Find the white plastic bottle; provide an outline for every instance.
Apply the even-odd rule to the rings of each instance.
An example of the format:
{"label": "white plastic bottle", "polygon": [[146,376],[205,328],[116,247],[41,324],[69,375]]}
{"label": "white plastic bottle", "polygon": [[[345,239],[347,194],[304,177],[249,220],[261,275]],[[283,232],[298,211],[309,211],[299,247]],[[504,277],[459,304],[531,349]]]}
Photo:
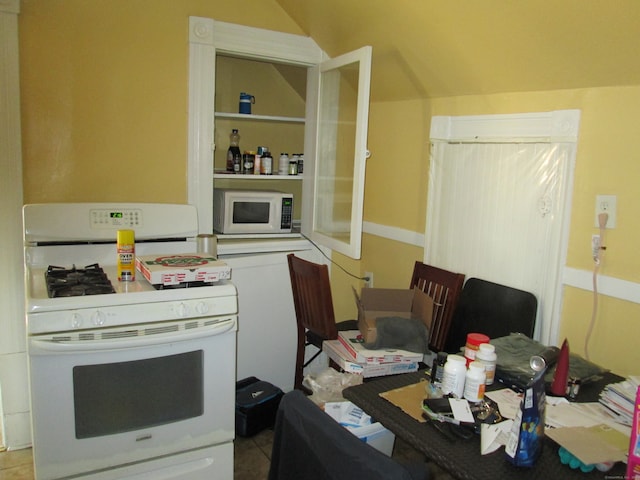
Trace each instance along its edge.
{"label": "white plastic bottle", "polygon": [[494,383],[496,366],[497,359],[497,355],[495,352],[495,346],[488,343],[485,343],[480,345],[478,350],[476,354],[475,360],[480,362],[484,365],[486,377],[485,385],[490,385]]}
{"label": "white plastic bottle", "polygon": [[477,361],[472,361],[466,373],[464,392],[464,398],[471,402],[479,402],[484,398],[485,386],[485,380],[486,376],[483,364]]}
{"label": "white plastic bottle", "polygon": [[288,153],[284,152],[280,155],[279,159],[278,168],[278,174],[281,175],[288,175],[289,161]]}
{"label": "white plastic bottle", "polygon": [[447,360],[444,367],[444,371],[442,381],[442,390],[444,394],[453,393],[458,398],[463,398],[466,372],[466,359],[459,355],[448,355]]}

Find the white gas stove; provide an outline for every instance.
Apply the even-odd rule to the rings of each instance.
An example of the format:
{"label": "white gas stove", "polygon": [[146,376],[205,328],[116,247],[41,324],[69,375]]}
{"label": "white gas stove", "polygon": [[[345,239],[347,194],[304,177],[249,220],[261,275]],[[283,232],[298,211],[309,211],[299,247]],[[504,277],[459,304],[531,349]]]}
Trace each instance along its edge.
{"label": "white gas stove", "polygon": [[[237,311],[237,293],[233,284],[227,280],[157,289],[138,272],[134,281],[117,281],[116,231],[124,229],[134,230],[136,255],[162,255],[196,253],[197,209],[188,205],[148,204],[90,204],[70,203],[25,205],[23,212],[24,224],[27,327],[31,393],[35,473],[37,479],[90,478],[94,479],[159,478],[192,480],[232,478],[233,454]],[[44,276],[48,269],[71,271],[72,276],[91,270],[96,263],[112,285],[111,293],[90,294],[91,288],[76,296],[51,296]]]}

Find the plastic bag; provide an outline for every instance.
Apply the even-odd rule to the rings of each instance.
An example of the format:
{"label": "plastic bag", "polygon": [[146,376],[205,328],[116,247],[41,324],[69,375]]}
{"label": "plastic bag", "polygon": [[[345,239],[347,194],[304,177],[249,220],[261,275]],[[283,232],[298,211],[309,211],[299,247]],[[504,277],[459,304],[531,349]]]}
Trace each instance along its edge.
{"label": "plastic bag", "polygon": [[321,405],[327,402],[334,402],[345,401],[342,395],[342,390],[348,387],[361,384],[363,380],[362,375],[351,373],[341,373],[332,368],[329,368],[317,374],[310,374],[306,376],[303,381],[303,385],[312,391],[312,395],[309,398],[317,404]]}

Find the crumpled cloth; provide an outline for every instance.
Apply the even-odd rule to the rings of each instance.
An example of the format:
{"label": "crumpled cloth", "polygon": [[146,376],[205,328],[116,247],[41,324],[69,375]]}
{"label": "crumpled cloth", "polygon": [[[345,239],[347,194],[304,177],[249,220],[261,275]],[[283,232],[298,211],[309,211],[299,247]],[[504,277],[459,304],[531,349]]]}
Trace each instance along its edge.
{"label": "crumpled cloth", "polygon": [[429,353],[428,338],[429,333],[427,327],[421,320],[399,317],[380,317],[376,319],[376,328],[377,332],[375,341],[364,344],[365,348],[370,349],[375,349],[392,348],[406,350],[421,353]]}

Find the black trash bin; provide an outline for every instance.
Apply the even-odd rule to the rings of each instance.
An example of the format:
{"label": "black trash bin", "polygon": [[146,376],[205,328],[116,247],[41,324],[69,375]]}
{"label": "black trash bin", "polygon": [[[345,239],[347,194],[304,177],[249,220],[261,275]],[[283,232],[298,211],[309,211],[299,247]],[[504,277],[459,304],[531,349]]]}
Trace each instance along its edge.
{"label": "black trash bin", "polygon": [[277,410],[281,399],[283,395],[283,391],[278,387],[268,382],[260,380],[255,377],[249,377],[236,382],[235,427],[237,435],[243,437],[250,437],[255,435],[265,429],[273,427]]}

